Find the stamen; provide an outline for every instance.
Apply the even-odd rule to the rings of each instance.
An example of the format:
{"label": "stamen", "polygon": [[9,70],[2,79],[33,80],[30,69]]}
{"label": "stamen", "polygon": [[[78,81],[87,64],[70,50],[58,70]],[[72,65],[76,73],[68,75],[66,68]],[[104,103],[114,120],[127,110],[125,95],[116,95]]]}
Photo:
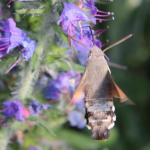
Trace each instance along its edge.
{"label": "stamen", "polygon": [[97,18],[96,20],[101,23],[106,21],[110,21],[114,20],[114,17],[110,18],[105,18],[107,19],[103,18],[98,18],[100,19]]}
{"label": "stamen", "polygon": [[96,14],[95,17],[103,17],[101,18],[108,17],[112,17],[112,15],[106,14],[104,15],[100,14]]}
{"label": "stamen", "polygon": [[105,11],[97,10],[97,14],[99,14],[110,15],[114,15],[114,12],[109,12]]}
{"label": "stamen", "polygon": [[96,20],[101,23],[105,21],[110,21],[114,20],[114,13],[113,12],[109,12],[98,10],[97,9],[97,14],[95,14]]}

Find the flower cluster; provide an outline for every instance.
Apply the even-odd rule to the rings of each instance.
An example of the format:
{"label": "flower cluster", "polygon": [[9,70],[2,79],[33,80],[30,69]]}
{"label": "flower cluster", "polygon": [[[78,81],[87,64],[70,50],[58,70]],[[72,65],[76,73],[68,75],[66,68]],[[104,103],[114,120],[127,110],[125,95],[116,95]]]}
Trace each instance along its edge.
{"label": "flower cluster", "polygon": [[42,104],[37,101],[33,100],[33,102],[32,100],[28,107],[25,107],[20,100],[8,100],[3,103],[2,114],[5,118],[14,118],[19,121],[23,121],[30,116],[40,115],[39,114],[44,110],[48,110],[46,109],[50,108],[50,105],[46,104]]}
{"label": "flower cluster", "polygon": [[80,80],[81,76],[80,74],[73,71],[69,71],[67,72],[63,72],[58,75],[55,79],[49,81],[48,85],[44,90],[44,95],[46,99],[58,100],[60,99],[62,95],[67,95],[72,96],[73,93]]}
{"label": "flower cluster", "polygon": [[85,112],[85,108],[83,99],[81,100],[77,103],[75,105],[75,109],[69,112],[68,115],[68,120],[71,126],[74,127],[81,129],[85,127],[86,125]]}
{"label": "flower cluster", "polygon": [[[96,22],[102,22],[107,21],[111,19],[113,19],[113,13],[109,12],[102,11],[97,9],[97,8],[95,5],[95,0],[83,0],[78,3],[79,4],[68,3],[64,3],[64,8],[61,15],[59,20],[58,23],[61,26],[64,33],[68,35],[69,41],[71,46],[75,49],[77,53],[77,57],[79,61],[82,65],[85,65],[87,61],[88,54],[93,45],[96,45],[101,48],[102,47],[102,43],[96,37],[98,32],[99,33],[100,34],[104,32],[106,30],[97,30],[99,31],[97,32],[92,29],[91,28],[91,24],[96,24]],[[69,55],[71,52],[70,51],[69,49]]]}
{"label": "flower cluster", "polygon": [[[51,80],[48,84],[48,85],[44,90],[44,94],[47,99],[54,100],[59,100],[63,97],[64,99],[68,99],[69,96],[69,100],[70,100],[74,92],[76,87],[78,84],[80,80],[81,76],[80,74],[73,71],[69,71],[67,72],[63,72],[59,74],[56,78],[57,79]],[[69,122],[72,127],[76,127],[80,129],[84,128],[86,124],[86,121],[84,117],[85,115],[83,99],[82,99],[78,101],[80,102],[78,103],[77,103],[74,110],[70,110],[68,113],[68,117],[67,117]]]}
{"label": "flower cluster", "polygon": [[[58,22],[65,34],[67,34],[71,48],[75,49],[77,55],[76,55],[79,61],[82,65],[86,65],[87,60],[90,49],[95,45],[101,48],[103,43],[97,39],[97,35],[102,34],[105,30],[102,29],[95,31],[91,28],[91,24],[95,25],[98,21],[100,23],[112,19],[112,13],[99,10],[97,8],[95,5],[95,0],[79,0],[78,3],[64,3],[64,8]],[[17,27],[15,22],[11,17],[6,20],[0,20],[0,58],[4,57],[16,48],[19,47],[21,54],[22,58],[24,58],[27,62],[32,56],[36,45],[35,41],[30,39],[24,31]],[[67,72],[63,72],[58,75],[55,79],[50,80],[47,87],[43,89],[45,98],[51,100],[57,100],[71,98],[81,78],[81,74],[73,71],[69,71]],[[37,101],[32,101],[27,108],[18,100],[10,100],[3,103],[3,107],[2,114],[7,118],[14,118],[19,121],[22,121],[32,115],[36,115],[40,114],[43,110],[47,110],[50,106],[46,104],[42,104]],[[75,109],[68,113],[68,120],[71,126],[81,128],[85,127],[86,123],[84,118],[85,112],[83,103],[83,99],[80,99],[79,103],[75,104]],[[70,49],[66,52],[70,55],[74,55],[72,49]]]}
{"label": "flower cluster", "polygon": [[[86,65],[88,56],[90,50],[93,46],[94,45],[98,46],[100,49],[103,46],[101,41],[97,39],[97,36],[102,34],[102,33],[106,31],[105,29],[100,29],[96,31],[95,31],[91,28],[91,24],[95,25],[98,21],[100,23],[113,19],[113,13],[102,11],[97,9],[95,5],[95,0],[79,0],[76,4],[72,3],[64,3],[64,8],[58,21],[58,23],[61,27],[65,34],[67,34],[69,42],[71,49],[68,50],[67,53],[69,56],[74,57],[74,53],[76,56],[81,65]],[[75,104],[75,109],[69,112],[68,115],[68,120],[71,126],[74,127],[80,128],[84,128],[86,124],[85,115],[85,113],[83,99],[77,101],[80,102]],[[50,83],[49,90],[49,98],[54,98],[58,99],[60,97],[60,93],[64,91],[64,89],[68,89],[68,80],[65,80],[64,74],[60,74],[59,78],[54,81]],[[65,88],[62,86],[64,81],[65,85]],[[63,77],[59,81],[60,76]],[[73,47],[74,51],[72,49]]]}
{"label": "flower cluster", "polygon": [[4,57],[6,55],[12,51],[15,48],[19,46],[21,46],[20,50],[23,58],[27,61],[31,58],[35,49],[36,43],[35,41],[30,39],[24,31],[16,27],[16,23],[15,22],[12,18],[8,18],[7,20],[0,20],[0,58]]}
{"label": "flower cluster", "polygon": [[22,103],[20,102],[22,101],[16,100],[8,100],[10,101],[6,101],[3,103],[3,107],[2,114],[7,118],[14,118],[19,121],[22,121],[29,117],[30,113],[28,109],[24,107]]}
{"label": "flower cluster", "polygon": [[34,146],[31,146],[27,149],[30,150],[38,150],[40,149]]}
{"label": "flower cluster", "polygon": [[43,104],[35,100],[32,100],[30,103],[29,108],[29,112],[30,110],[31,115],[35,115],[36,116],[42,113],[43,110],[46,110],[52,107],[48,104]]}

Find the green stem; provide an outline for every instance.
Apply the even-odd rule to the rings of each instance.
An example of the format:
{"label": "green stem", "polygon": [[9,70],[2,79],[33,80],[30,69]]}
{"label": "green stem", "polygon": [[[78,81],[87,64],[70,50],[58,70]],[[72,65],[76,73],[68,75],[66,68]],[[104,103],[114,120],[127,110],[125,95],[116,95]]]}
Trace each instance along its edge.
{"label": "green stem", "polygon": [[47,46],[49,46],[52,41],[52,40],[54,37],[54,26],[57,24],[50,25],[51,23],[49,18],[53,17],[54,16],[50,16],[49,11],[49,7],[47,7],[47,10],[43,18],[42,24],[41,26],[41,30],[37,36],[38,36],[38,44],[36,49],[32,58],[29,62],[29,63],[26,67],[21,73],[21,81],[18,86],[17,93],[16,97],[20,99],[21,101],[25,102],[25,98],[26,99],[33,97],[31,95],[33,91],[34,83],[37,81],[39,74],[41,66],[43,60],[45,55],[46,55],[48,51],[46,50],[48,49]]}
{"label": "green stem", "polygon": [[41,43],[40,41],[36,49],[32,59],[30,61],[26,69],[23,70],[21,78],[21,82],[19,86],[19,88],[17,92],[18,93],[17,97],[21,99],[23,101],[27,98],[29,98],[33,90],[33,87],[36,80],[38,78],[39,70],[42,59],[44,51],[44,46],[45,42],[43,40]]}
{"label": "green stem", "polygon": [[[14,98],[19,98],[24,104],[26,99],[31,98],[31,95],[33,91],[34,85],[34,84],[37,80],[39,75],[41,65],[45,55],[46,55],[48,47],[47,49],[47,47],[52,40],[54,36],[50,30],[55,31],[51,29],[53,28],[52,24],[51,27],[49,21],[50,16],[48,16],[49,14],[49,10],[45,15],[43,19],[43,24],[41,27],[41,31],[38,35],[38,44],[36,49],[32,58],[29,62],[21,72],[21,78],[19,83],[17,83],[17,90],[14,94]],[[8,125],[10,126],[5,128],[0,129],[0,150],[6,150],[8,149],[8,145],[13,134],[22,127],[22,124],[19,123],[19,124],[13,122],[13,123]],[[48,4],[49,7],[47,9],[50,7]],[[48,29],[47,27],[48,25]],[[49,30],[46,30],[47,29]],[[42,35],[44,36],[41,36]]]}
{"label": "green stem", "polygon": [[4,129],[0,131],[0,150],[7,150],[7,147],[9,143],[10,133],[8,132],[11,132],[6,129]]}
{"label": "green stem", "polygon": [[[39,72],[44,55],[45,56],[47,48],[47,36],[43,37],[45,38],[38,38],[43,40],[39,40],[37,47],[32,58],[24,69],[22,70],[21,75],[21,79],[19,83],[18,82],[18,87],[17,92],[15,96],[15,97],[20,99],[21,101],[25,103],[25,101],[27,98],[31,98],[31,94],[32,94],[35,81],[38,79],[39,73]],[[0,150],[7,150],[10,139],[12,137],[13,133],[15,133],[21,125],[22,124],[18,124],[15,123],[11,124],[10,124],[8,128],[2,129],[0,131]]]}

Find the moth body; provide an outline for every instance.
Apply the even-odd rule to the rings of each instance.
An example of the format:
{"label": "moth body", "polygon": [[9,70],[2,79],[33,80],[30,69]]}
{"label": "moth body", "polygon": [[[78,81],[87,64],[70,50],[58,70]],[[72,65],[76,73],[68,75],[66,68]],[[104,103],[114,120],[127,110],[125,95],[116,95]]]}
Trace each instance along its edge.
{"label": "moth body", "polygon": [[92,137],[95,139],[100,140],[107,139],[109,136],[109,132],[111,128],[113,128],[115,120],[116,120],[115,109],[113,102],[113,97],[119,98],[121,102],[125,102],[128,98],[112,79],[110,70],[106,60],[104,56],[104,54],[102,50],[95,46],[94,45],[92,49],[91,49],[84,75],[83,76],[77,89],[75,93],[74,94],[72,101],[79,99],[79,97],[84,95],[85,106],[86,108],[86,113],[87,123],[92,132]]}
{"label": "moth body", "polygon": [[114,112],[113,110],[114,104],[113,106],[113,101],[101,100],[95,102],[97,103],[92,103],[91,101],[85,100],[85,103],[90,103],[90,106],[88,107],[86,107],[87,119],[88,126],[90,126],[92,131],[92,136],[94,139],[98,139],[102,140],[103,139],[107,139],[109,135],[109,131],[112,127],[113,129],[115,119],[114,118],[116,117]]}

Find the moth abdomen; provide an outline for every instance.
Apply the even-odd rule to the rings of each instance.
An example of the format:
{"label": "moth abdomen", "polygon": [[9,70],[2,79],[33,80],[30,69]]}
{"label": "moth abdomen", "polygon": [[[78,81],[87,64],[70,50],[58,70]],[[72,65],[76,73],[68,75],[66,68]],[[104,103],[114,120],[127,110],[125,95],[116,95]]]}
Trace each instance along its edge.
{"label": "moth abdomen", "polygon": [[109,132],[111,128],[113,128],[115,120],[116,120],[116,116],[114,112],[115,111],[113,103],[113,101],[109,100],[95,100],[95,101],[87,99],[85,103],[86,105],[86,112],[88,127],[89,125],[92,131],[92,136],[93,138],[98,140],[107,139],[109,136]]}

